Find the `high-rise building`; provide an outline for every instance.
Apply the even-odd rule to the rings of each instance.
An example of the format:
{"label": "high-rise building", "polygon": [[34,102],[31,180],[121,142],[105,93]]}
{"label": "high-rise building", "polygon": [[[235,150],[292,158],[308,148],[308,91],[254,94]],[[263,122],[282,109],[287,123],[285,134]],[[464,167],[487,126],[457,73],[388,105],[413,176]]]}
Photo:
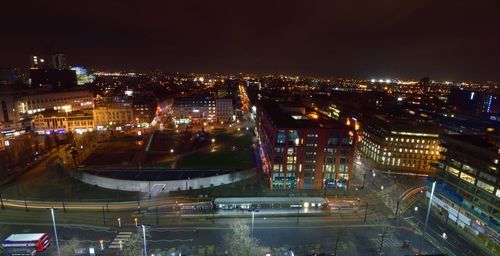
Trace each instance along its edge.
{"label": "high-rise building", "polygon": [[67,57],[63,54],[58,53],[51,56],[52,58],[52,64],[54,69],[66,69],[68,68],[66,58]]}
{"label": "high-rise building", "polygon": [[57,54],[44,54],[30,55],[30,58],[31,68],[36,69],[40,68],[41,69],[67,69],[68,67],[66,59],[66,55],[59,53],[55,53]]}
{"label": "high-rise building", "polygon": [[269,102],[262,102],[257,107],[257,133],[260,146],[259,151],[263,165],[263,172],[269,176],[269,183],[272,189],[309,189],[332,188],[349,188],[354,159],[354,143],[352,133],[345,125],[313,109],[288,103]]}

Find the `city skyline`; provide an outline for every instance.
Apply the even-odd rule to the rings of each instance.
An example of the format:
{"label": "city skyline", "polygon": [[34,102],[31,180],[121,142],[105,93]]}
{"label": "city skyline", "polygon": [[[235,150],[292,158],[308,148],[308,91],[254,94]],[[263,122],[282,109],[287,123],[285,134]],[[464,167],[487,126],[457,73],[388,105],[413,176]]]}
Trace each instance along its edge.
{"label": "city skyline", "polygon": [[246,5],[222,2],[214,3],[193,2],[185,3],[167,3],[155,2],[148,5],[88,2],[84,5],[70,5],[63,2],[56,2],[51,4],[31,2],[27,4],[8,3],[10,11],[0,19],[9,25],[4,32],[4,37],[12,39],[2,41],[0,66],[28,67],[30,54],[42,52],[49,46],[70,56],[68,64],[108,70],[128,69],[145,70],[158,68],[170,72],[289,74],[340,77],[418,79],[425,76],[437,80],[474,81],[499,81],[500,77],[496,71],[496,61],[500,56],[500,52],[497,47],[500,37],[494,30],[500,24],[493,11],[498,4],[492,1],[476,1],[472,4],[465,1],[422,1],[418,3],[398,3],[391,1],[380,3],[345,3],[334,1],[309,4],[295,2]]}
{"label": "city skyline", "polygon": [[433,255],[476,256],[500,254],[500,97],[498,0],[433,0],[403,1],[394,0],[228,1],[56,1],[5,2],[0,20],[3,25],[0,47],[0,255],[115,256],[216,256]]}

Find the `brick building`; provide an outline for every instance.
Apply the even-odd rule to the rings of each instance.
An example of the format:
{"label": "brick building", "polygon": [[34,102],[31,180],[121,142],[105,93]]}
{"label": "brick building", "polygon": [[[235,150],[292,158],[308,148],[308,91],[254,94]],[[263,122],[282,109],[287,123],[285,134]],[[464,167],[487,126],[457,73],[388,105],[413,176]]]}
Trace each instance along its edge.
{"label": "brick building", "polygon": [[270,186],[274,189],[311,189],[334,188],[348,188],[354,161],[354,142],[351,131],[343,124],[309,108],[288,103],[280,103],[267,101],[260,104],[257,108],[257,130],[260,146],[259,151],[263,166],[263,171],[268,175]]}

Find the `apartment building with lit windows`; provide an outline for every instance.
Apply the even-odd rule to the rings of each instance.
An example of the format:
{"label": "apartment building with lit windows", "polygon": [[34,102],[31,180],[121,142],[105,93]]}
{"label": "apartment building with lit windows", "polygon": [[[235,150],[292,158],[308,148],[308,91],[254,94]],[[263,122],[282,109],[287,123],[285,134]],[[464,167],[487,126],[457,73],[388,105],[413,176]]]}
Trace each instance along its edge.
{"label": "apartment building with lit windows", "polygon": [[440,160],[439,130],[437,127],[429,126],[423,124],[411,123],[393,119],[392,120],[378,117],[368,120],[363,120],[361,126],[363,131],[362,134],[361,151],[364,156],[372,161],[376,166],[385,170],[424,173],[432,172],[431,164]]}
{"label": "apartment building with lit windows", "polygon": [[437,203],[444,212],[449,215],[449,219],[458,223],[460,227],[469,229],[477,235],[482,235],[498,243],[500,207],[500,146],[490,143],[480,136],[470,135],[444,135],[440,138],[443,149],[442,158],[436,165],[436,193]]}
{"label": "apartment building with lit windows", "polygon": [[269,179],[269,186],[274,189],[296,189],[349,188],[354,159],[354,143],[352,131],[342,123],[335,120],[313,109],[288,103],[279,103],[271,101],[265,101],[258,104],[256,121],[259,144],[259,152],[262,163],[262,169]]}

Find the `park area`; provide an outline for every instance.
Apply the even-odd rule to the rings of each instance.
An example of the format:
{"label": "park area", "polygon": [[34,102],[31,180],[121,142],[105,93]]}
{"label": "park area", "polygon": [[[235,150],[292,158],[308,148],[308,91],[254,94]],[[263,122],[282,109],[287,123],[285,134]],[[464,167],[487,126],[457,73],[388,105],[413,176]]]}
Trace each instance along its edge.
{"label": "park area", "polygon": [[131,164],[144,143],[142,138],[137,136],[124,136],[122,137],[114,138],[98,143],[96,148],[89,157],[86,158],[84,162],[87,166],[121,165]]}
{"label": "park area", "polygon": [[141,136],[124,136],[100,142],[89,156],[83,161],[85,168],[116,168],[116,167],[137,169],[154,168],[178,170],[225,170],[234,171],[243,170],[255,167],[254,145],[253,137],[250,130],[243,130],[225,127],[227,128],[213,128],[208,132],[201,130],[158,130],[145,133]]}
{"label": "park area", "polygon": [[178,153],[164,161],[159,161],[154,165],[174,169],[210,169],[237,170],[242,170],[251,168],[255,166],[252,136],[249,132],[240,131],[225,129],[214,129],[209,133],[207,133],[203,141],[199,141],[197,146],[193,147],[188,151]]}

